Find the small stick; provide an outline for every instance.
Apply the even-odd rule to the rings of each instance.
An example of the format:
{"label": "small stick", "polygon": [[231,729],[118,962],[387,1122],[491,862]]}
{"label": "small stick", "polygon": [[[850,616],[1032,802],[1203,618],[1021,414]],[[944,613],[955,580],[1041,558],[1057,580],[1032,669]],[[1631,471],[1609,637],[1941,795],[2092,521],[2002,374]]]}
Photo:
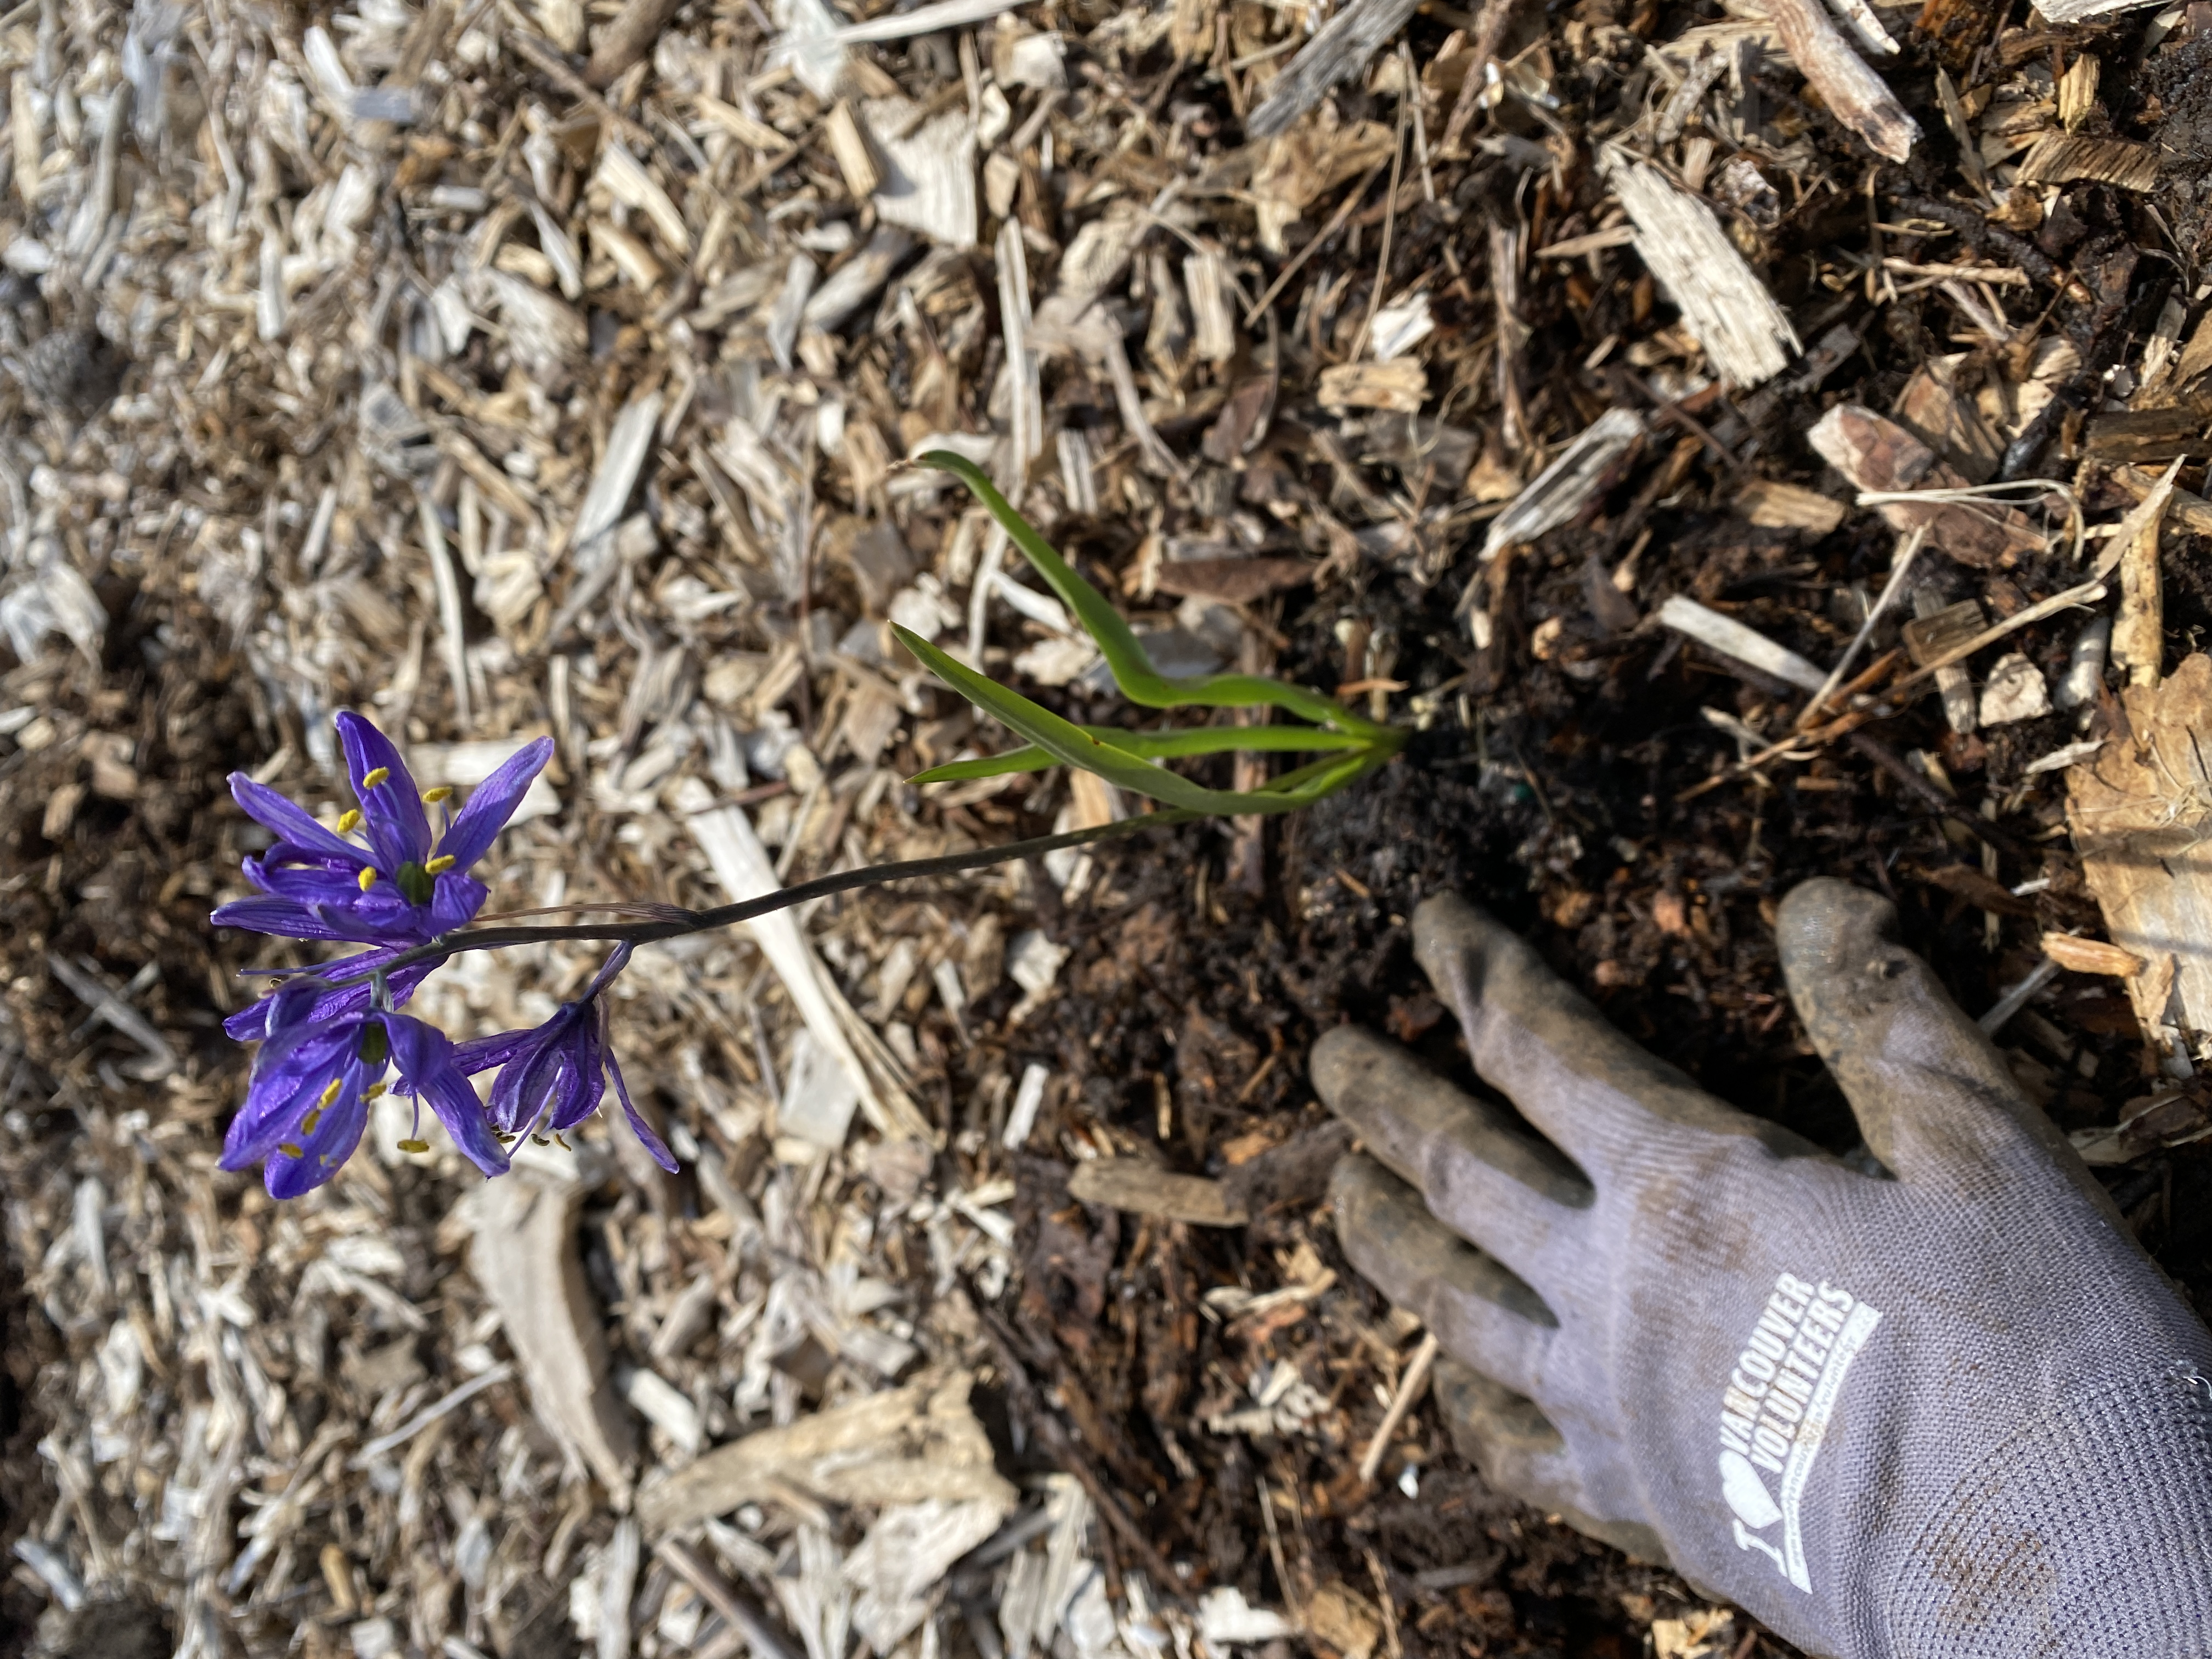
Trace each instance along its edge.
{"label": "small stick", "polygon": [[1394,1435],[1415,1405],[1428,1380],[1429,1372],[1438,1351],[1438,1343],[1433,1331],[1426,1333],[1409,1361],[1386,1413],[1361,1460],[1358,1474],[1363,1485],[1371,1485],[1376,1479],[1382,1458]]}
{"label": "small stick", "polygon": [[[1396,205],[1405,155],[1410,104],[1407,94],[1401,93],[1397,141],[1394,149],[1376,279],[1364,320],[1346,361],[1357,363],[1366,345],[1389,277],[1389,261],[1394,232]],[[1411,96],[1419,97],[1419,87],[1416,82]]]}
{"label": "small stick", "polygon": [[1937,279],[1967,279],[2005,286],[2032,287],[2032,279],[2026,271],[2012,267],[1952,264],[1920,264],[1893,257],[1885,257],[1881,262],[1881,269],[1895,273]]}
{"label": "small stick", "polygon": [[696,1549],[672,1538],[660,1540],[654,1547],[654,1554],[686,1582],[749,1643],[757,1659],[801,1659],[800,1654],[778,1627],[766,1607],[745,1591],[725,1580]]}
{"label": "small stick", "polygon": [[1248,310],[1243,319],[1244,326],[1250,327],[1309,258],[1340,228],[1364,197],[1365,191],[1382,170],[1382,164],[1378,162],[1367,172],[1355,189],[1346,196],[1340,206],[1323,229],[1298,251],[1255,303]]}
{"label": "small stick", "polygon": [[1275,1517],[1273,1501],[1267,1480],[1263,1477],[1258,1483],[1262,1517],[1270,1554],[1280,1589],[1296,1623],[1303,1627],[1305,1622],[1298,1592],[1289,1574]]}
{"label": "small stick", "polygon": [[1389,1591],[1387,1574],[1375,1550],[1370,1547],[1364,1549],[1364,1558],[1377,1591],[1377,1601],[1384,1627],[1384,1648],[1389,1659],[1401,1659],[1403,1651],[1395,1614],[1394,1599]]}
{"label": "small stick", "polygon": [[1856,730],[1848,733],[1848,741],[1860,754],[1889,773],[1933,810],[1963,826],[1985,843],[2024,862],[2031,862],[2036,854],[2017,839],[1953,799],[1911,768],[1894,750],[1867,732]]}
{"label": "small stick", "polygon": [[580,100],[612,125],[624,138],[647,147],[655,142],[649,131],[614,108],[603,96],[563,60],[560,53],[548,43],[528,33],[516,31],[501,38],[564,93]]}
{"label": "small stick", "polygon": [[1458,154],[1458,145],[1474,112],[1513,7],[1513,0],[1486,0],[1478,20],[1469,65],[1446,126],[1439,153],[1449,158]]}
{"label": "small stick", "polygon": [[364,1469],[377,1458],[386,1455],[489,1388],[512,1378],[514,1368],[507,1362],[501,1362],[474,1378],[458,1386],[388,1433],[362,1447],[349,1462],[349,1467],[356,1470]]}
{"label": "small stick", "polygon": [[620,11],[605,30],[585,69],[583,79],[594,88],[605,88],[653,49],[658,39],[681,4],[683,0],[626,0]]}
{"label": "small stick", "polygon": [[1796,719],[1795,729],[1802,732],[1818,716],[1869,639],[1878,621],[1902,589],[1904,581],[1926,539],[1927,526],[1917,528],[1894,561],[1887,582],[1855,636],[1824,683]]}

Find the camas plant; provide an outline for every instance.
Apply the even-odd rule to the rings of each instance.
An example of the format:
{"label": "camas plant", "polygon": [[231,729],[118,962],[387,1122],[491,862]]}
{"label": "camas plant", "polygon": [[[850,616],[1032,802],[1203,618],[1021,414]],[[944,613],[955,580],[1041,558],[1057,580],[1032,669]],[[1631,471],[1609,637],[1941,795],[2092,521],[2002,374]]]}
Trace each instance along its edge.
{"label": "camas plant", "polygon": [[[1273,708],[1303,724],[1182,726],[1145,731],[1074,725],[901,628],[903,646],[944,681],[1025,741],[1008,753],[938,767],[912,780],[925,784],[1073,765],[1160,805],[1121,822],[963,854],[844,872],[738,903],[699,911],[659,905],[622,907],[631,921],[558,926],[476,924],[489,890],[471,873],[553,753],[550,738],[527,744],[453,811],[450,788],[420,790],[395,746],[366,719],[344,712],[336,720],[356,805],[329,825],[240,772],[229,780],[234,799],[275,839],[242,867],[258,896],[222,906],[212,923],[317,943],[350,943],[366,948],[313,969],[266,971],[279,988],[226,1022],[233,1037],[259,1041],[246,1102],[227,1133],[222,1166],[240,1170],[259,1162],[274,1197],[295,1197],[330,1180],[357,1146],[375,1098],[388,1091],[415,1103],[416,1121],[401,1150],[426,1152],[420,1114],[426,1104],[466,1158],[488,1176],[502,1174],[520,1137],[556,1137],[599,1109],[610,1079],[634,1132],[664,1168],[676,1162],[630,1099],[608,1036],[605,993],[639,945],[732,925],[828,894],[902,878],[951,873],[1212,815],[1273,814],[1299,809],[1346,787],[1399,751],[1405,732],[1356,716],[1318,692],[1257,675],[1161,676],[1113,605],[1066,562],[969,461],[938,451],[921,460],[962,479],[1097,643],[1123,696],[1141,709]],[[435,968],[461,952],[556,940],[590,940],[614,947],[581,994],[540,1026],[459,1042],[400,1011]],[[1242,750],[1316,756],[1255,791],[1215,790],[1168,769],[1166,761]],[[497,1072],[483,1100],[470,1078]]]}

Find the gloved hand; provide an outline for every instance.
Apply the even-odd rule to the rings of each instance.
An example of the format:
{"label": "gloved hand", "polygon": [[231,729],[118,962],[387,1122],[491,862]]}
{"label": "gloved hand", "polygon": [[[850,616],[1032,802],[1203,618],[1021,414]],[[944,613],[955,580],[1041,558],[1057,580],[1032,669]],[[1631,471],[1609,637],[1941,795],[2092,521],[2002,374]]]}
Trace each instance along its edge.
{"label": "gloved hand", "polygon": [[1462,1446],[1492,1484],[1738,1604],[1808,1652],[1841,1659],[2205,1659],[2212,1637],[2212,1337],[2134,1242],[2101,1189],[1919,959],[1885,939],[1891,907],[1838,881],[1798,887],[1781,907],[1779,951],[1792,998],[1890,1179],[1850,1169],[1790,1133],[1729,1109],[1621,1036],[1511,933],[1457,898],[1431,899],[1414,915],[1417,954],[1439,995],[1457,1012],[1476,1072],[1520,1109],[1467,1097],[1393,1045],[1355,1027],[1331,1031],[1313,1051],[1316,1086],[1365,1144],[1334,1177],[1338,1230],[1351,1261],[1439,1339],[1437,1396]]}

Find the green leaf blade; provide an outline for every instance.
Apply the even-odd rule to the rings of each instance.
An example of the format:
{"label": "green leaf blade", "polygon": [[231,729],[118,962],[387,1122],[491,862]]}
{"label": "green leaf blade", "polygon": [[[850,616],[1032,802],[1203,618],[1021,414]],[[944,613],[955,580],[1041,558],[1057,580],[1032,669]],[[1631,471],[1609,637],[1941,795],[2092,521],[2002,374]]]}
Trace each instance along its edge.
{"label": "green leaf blade", "polygon": [[1119,689],[1132,702],[1146,708],[1272,706],[1319,723],[1378,738],[1393,729],[1363,719],[1321,694],[1286,683],[1244,674],[1170,679],[1158,673],[1137,637],[1111,603],[1078,573],[1011,504],[975,464],[950,451],[925,452],[921,463],[960,477],[1098,645]]}

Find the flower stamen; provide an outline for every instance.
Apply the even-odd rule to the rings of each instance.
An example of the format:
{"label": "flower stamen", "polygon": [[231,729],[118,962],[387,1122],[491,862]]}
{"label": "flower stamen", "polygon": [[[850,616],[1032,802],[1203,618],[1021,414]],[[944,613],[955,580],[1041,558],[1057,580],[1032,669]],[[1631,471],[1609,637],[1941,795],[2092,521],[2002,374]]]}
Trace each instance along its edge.
{"label": "flower stamen", "polygon": [[426,872],[434,877],[441,874],[453,868],[458,861],[453,855],[446,854],[435,857],[428,861],[423,867]]}
{"label": "flower stamen", "polygon": [[340,815],[336,825],[337,832],[341,835],[349,834],[359,827],[362,820],[362,813],[357,809],[349,809]]}
{"label": "flower stamen", "polygon": [[317,1104],[317,1110],[327,1108],[337,1099],[343,1087],[343,1079],[333,1079],[323,1092]]}
{"label": "flower stamen", "polygon": [[301,1158],[304,1154],[302,1148],[294,1143],[285,1142],[279,1145],[278,1151],[284,1156],[295,1159]]}
{"label": "flower stamen", "polygon": [[366,1101],[374,1100],[386,1092],[386,1085],[381,1082],[368,1085],[362,1091],[362,1099]]}
{"label": "flower stamen", "polygon": [[428,1141],[418,1139],[402,1139],[396,1143],[399,1151],[412,1154],[426,1153],[429,1149]]}
{"label": "flower stamen", "polygon": [[373,867],[364,867],[357,875],[357,884],[361,891],[367,893],[374,888],[378,878],[378,872]]}
{"label": "flower stamen", "polygon": [[364,789],[375,787],[384,783],[391,775],[388,768],[380,767],[363,774],[360,787]]}
{"label": "flower stamen", "polygon": [[422,793],[422,799],[424,805],[436,805],[450,798],[455,793],[451,786],[438,786]]}

